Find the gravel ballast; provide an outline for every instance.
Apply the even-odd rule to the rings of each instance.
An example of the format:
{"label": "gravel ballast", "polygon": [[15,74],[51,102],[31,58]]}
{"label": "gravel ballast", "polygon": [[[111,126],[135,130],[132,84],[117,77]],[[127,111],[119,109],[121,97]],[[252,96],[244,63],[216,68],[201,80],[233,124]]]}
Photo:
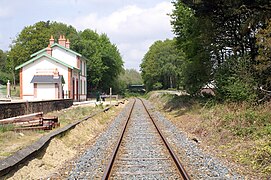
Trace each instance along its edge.
{"label": "gravel ballast", "polygon": [[[151,111],[152,116],[158,121],[160,127],[167,138],[168,141],[176,152],[192,179],[243,179],[245,178],[234,172],[234,170],[228,167],[222,162],[216,158],[210,155],[203,152],[194,141],[190,139],[182,132],[169,121],[160,113],[156,111],[153,107],[148,101],[144,100],[147,106]],[[125,117],[128,113],[128,111],[131,107],[132,103],[131,101],[116,118],[106,131],[101,135],[93,146],[89,149],[76,161],[73,169],[70,173],[68,179],[99,179],[102,177],[104,169],[105,169],[110,156],[114,147],[123,124],[126,119]]]}
{"label": "gravel ballast", "polygon": [[132,102],[129,102],[126,106],[121,112],[115,119],[105,132],[99,137],[94,145],[89,149],[76,161],[73,169],[70,173],[68,179],[72,180],[75,179],[101,179],[103,172],[106,167],[107,163],[109,160],[112,150],[115,146],[117,140],[123,125],[125,121],[128,114],[128,112],[132,105]]}
{"label": "gravel ballast", "polygon": [[198,146],[196,142],[188,138],[184,132],[182,132],[175,126],[160,113],[156,111],[154,107],[147,101],[144,102],[147,104],[148,109],[151,109],[152,115],[158,122],[162,131],[166,136],[169,143],[173,146],[181,161],[185,166],[192,179],[246,179],[238,174],[232,169],[228,167],[222,162],[208,154],[204,153]]}

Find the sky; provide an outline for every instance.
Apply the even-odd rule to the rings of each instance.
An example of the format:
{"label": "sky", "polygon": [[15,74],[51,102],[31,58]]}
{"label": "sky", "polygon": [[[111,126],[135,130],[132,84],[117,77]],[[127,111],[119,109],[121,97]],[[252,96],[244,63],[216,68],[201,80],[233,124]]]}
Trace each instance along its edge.
{"label": "sky", "polygon": [[7,51],[12,42],[25,26],[29,26],[41,21],[54,21],[61,22],[74,27],[78,30],[91,29],[99,33],[103,33],[107,34],[111,42],[117,45],[123,59],[125,68],[140,70],[140,64],[145,54],[153,43],[158,40],[172,39],[174,37],[170,23],[170,18],[168,14],[172,12],[173,6],[170,0],[85,0],[0,0],[0,49]]}

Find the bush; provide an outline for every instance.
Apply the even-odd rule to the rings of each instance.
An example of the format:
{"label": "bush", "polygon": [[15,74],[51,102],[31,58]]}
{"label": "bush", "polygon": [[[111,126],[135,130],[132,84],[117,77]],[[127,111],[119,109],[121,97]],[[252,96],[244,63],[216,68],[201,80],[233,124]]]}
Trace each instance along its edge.
{"label": "bush", "polygon": [[153,90],[158,90],[162,88],[163,87],[162,83],[158,82],[156,82],[153,86]]}
{"label": "bush", "polygon": [[245,56],[241,58],[235,58],[229,59],[222,65],[218,68],[216,74],[215,72],[216,93],[216,97],[221,100],[225,100],[235,102],[239,102],[246,101],[251,102],[255,100],[257,96],[255,91],[254,89],[255,85],[255,81],[251,72],[251,68],[250,59]]}
{"label": "bush", "polygon": [[251,87],[251,85],[245,82],[244,82],[238,78],[233,77],[229,77],[228,81],[230,82],[224,87],[226,91],[226,96],[227,100],[234,102],[248,101],[250,102],[254,100],[255,100],[256,96],[255,92],[253,92],[253,87]]}

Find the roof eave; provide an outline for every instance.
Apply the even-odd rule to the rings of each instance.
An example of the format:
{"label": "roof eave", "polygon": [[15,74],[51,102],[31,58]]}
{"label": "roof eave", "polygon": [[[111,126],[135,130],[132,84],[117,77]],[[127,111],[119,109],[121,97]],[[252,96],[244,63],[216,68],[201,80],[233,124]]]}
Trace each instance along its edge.
{"label": "roof eave", "polygon": [[33,57],[39,54],[40,54],[44,53],[42,52],[47,50],[46,49],[45,47],[44,49],[42,49],[30,55],[30,57]]}

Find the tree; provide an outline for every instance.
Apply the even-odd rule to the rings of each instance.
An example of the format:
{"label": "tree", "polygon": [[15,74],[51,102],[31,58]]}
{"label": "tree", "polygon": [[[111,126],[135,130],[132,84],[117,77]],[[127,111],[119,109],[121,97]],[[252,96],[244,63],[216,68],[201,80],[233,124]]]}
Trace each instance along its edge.
{"label": "tree", "polygon": [[236,56],[233,56],[225,62],[220,66],[217,69],[215,76],[216,94],[216,98],[219,100],[227,100],[235,102],[246,101],[250,102],[255,101],[256,97],[256,92],[254,88],[256,84],[253,74],[253,67],[251,64],[251,60],[249,54],[248,56],[244,56],[240,57]]}
{"label": "tree", "polygon": [[154,84],[160,83],[164,89],[171,88],[179,88],[180,83],[181,79],[181,72],[182,72],[181,68],[184,58],[183,53],[177,49],[176,45],[175,47],[176,40],[170,40],[168,39],[164,41],[157,41],[150,47],[148,52],[146,53],[140,66],[142,71],[142,77],[148,91],[154,89]]}
{"label": "tree", "polygon": [[123,62],[119,51],[116,45],[111,43],[109,39],[106,34],[101,34],[100,37],[101,50],[103,66],[104,66],[104,71],[103,75],[101,79],[102,85],[100,86],[103,91],[108,92],[110,87],[112,87],[114,91],[118,89],[116,81],[117,81],[118,77],[123,70]]}
{"label": "tree", "polygon": [[8,65],[11,70],[11,72],[13,75],[13,83],[15,86],[15,80],[18,79],[18,72],[15,71],[15,67],[29,60],[30,59],[30,55],[48,46],[48,41],[51,35],[54,35],[54,37],[59,37],[60,34],[64,34],[68,38],[76,39],[77,35],[77,33],[76,29],[71,26],[67,26],[67,25],[62,23],[54,22],[46,21],[48,22],[40,21],[30,26],[26,26],[20,33],[13,42],[12,46],[11,44],[11,49],[8,54],[9,56],[8,61]]}
{"label": "tree", "polygon": [[218,66],[232,56],[245,56],[249,55],[252,62],[254,64],[258,52],[255,35],[257,34],[259,28],[266,27],[267,20],[271,17],[271,13],[270,2],[267,0],[256,1],[238,0],[233,1],[231,0],[199,0],[195,1],[189,0],[179,0],[174,2],[175,7],[176,7],[173,14],[177,15],[177,18],[173,19],[175,33],[178,37],[180,29],[176,28],[176,24],[183,18],[183,13],[177,10],[182,6],[186,5],[193,10],[195,17],[201,20],[206,20],[211,22],[211,26],[204,28],[213,33],[213,38],[210,44],[210,52],[212,56],[212,60],[215,60],[216,66]]}
{"label": "tree", "polygon": [[183,78],[182,82],[184,87],[187,92],[191,94],[195,94],[199,92],[202,87],[209,82],[212,78],[212,72],[213,62],[209,60],[211,55],[210,53],[212,45],[211,43],[213,35],[212,34],[212,26],[209,20],[204,18],[201,19],[196,17],[194,13],[190,8],[186,6],[180,1],[176,2],[172,2],[175,8],[171,15],[172,21],[173,31],[176,35],[177,45],[179,48],[185,55],[184,61],[182,66],[182,70],[181,74]]}
{"label": "tree", "polygon": [[[237,87],[243,87],[247,91],[252,92],[256,85],[264,83],[259,79],[267,79],[266,75],[267,71],[258,71],[256,74],[254,67],[260,68],[264,63],[261,56],[258,56],[258,48],[265,45],[261,44],[263,39],[258,37],[258,44],[256,44],[256,37],[258,33],[261,33],[260,29],[266,29],[267,25],[267,21],[271,16],[270,2],[265,0],[261,1],[256,1],[238,0],[234,1],[228,0],[177,0],[173,2],[174,8],[173,12],[171,16],[172,20],[173,30],[176,36],[178,46],[182,48],[187,58],[184,64],[184,83],[188,91],[193,94],[197,93],[202,86],[211,81],[218,84],[217,89],[218,92],[223,92],[221,88],[228,89],[227,93],[238,94]],[[249,74],[249,78],[239,76],[235,83],[235,88],[231,87],[227,83],[221,86],[221,81],[220,77],[223,77],[223,83],[229,82],[241,74]],[[227,76],[222,76],[221,72],[231,72],[233,67],[235,74]],[[228,94],[226,97],[234,97]],[[246,66],[241,67],[245,62]],[[238,67],[233,65],[237,63]]]}
{"label": "tree", "polygon": [[123,62],[120,54],[118,49],[117,49],[116,45],[112,44],[106,34],[102,34],[100,35],[89,29],[79,32],[79,39],[72,47],[78,52],[84,55],[89,60],[87,63],[88,87],[89,90],[100,90],[108,93],[110,86],[113,90],[118,89],[116,81],[118,76],[121,72],[123,68]]}
{"label": "tree", "polygon": [[7,52],[5,52],[1,50],[0,51],[0,84],[6,84],[9,79],[10,81],[12,77],[11,76],[9,72],[8,66],[7,63]]}
{"label": "tree", "polygon": [[143,84],[143,80],[140,73],[137,70],[133,69],[124,69],[126,70],[122,71],[118,78],[118,82],[120,87],[121,92],[125,93],[124,92],[126,88],[127,89],[130,85],[139,85]]}
{"label": "tree", "polygon": [[87,29],[79,33],[79,41],[78,41],[72,45],[75,51],[80,53],[84,55],[89,61],[87,61],[87,67],[88,85],[88,89],[97,89],[99,85],[99,82],[101,82],[102,75],[104,71],[104,69],[101,57],[101,53],[100,49],[101,49],[99,42],[99,35],[95,32],[89,29]]}
{"label": "tree", "polygon": [[261,87],[262,85],[264,89],[266,89],[270,90],[271,88],[271,43],[271,20],[269,20],[269,21],[266,28],[265,29],[261,28],[256,36],[257,40],[257,44],[259,49],[258,51],[258,55],[256,58],[256,63],[255,67],[259,78],[259,83]]}
{"label": "tree", "polygon": [[56,39],[61,35],[65,35],[66,38],[70,40],[71,44],[71,49],[81,54],[90,60],[87,63],[88,89],[93,88],[91,90],[95,89],[99,89],[103,91],[108,90],[110,86],[117,90],[115,81],[122,70],[123,64],[122,58],[116,45],[112,44],[106,34],[100,35],[93,31],[89,29],[79,32],[78,33],[74,27],[59,22],[41,21],[29,26],[25,27],[20,33],[14,41],[9,52],[8,65],[13,75],[14,83],[16,78],[18,81],[18,72],[15,71],[15,67],[29,60],[30,59],[30,55],[48,46],[50,36],[53,35]]}
{"label": "tree", "polygon": [[7,70],[7,64],[6,66],[7,62],[7,56],[6,52],[5,52],[0,49],[0,71],[2,72],[6,72]]}

